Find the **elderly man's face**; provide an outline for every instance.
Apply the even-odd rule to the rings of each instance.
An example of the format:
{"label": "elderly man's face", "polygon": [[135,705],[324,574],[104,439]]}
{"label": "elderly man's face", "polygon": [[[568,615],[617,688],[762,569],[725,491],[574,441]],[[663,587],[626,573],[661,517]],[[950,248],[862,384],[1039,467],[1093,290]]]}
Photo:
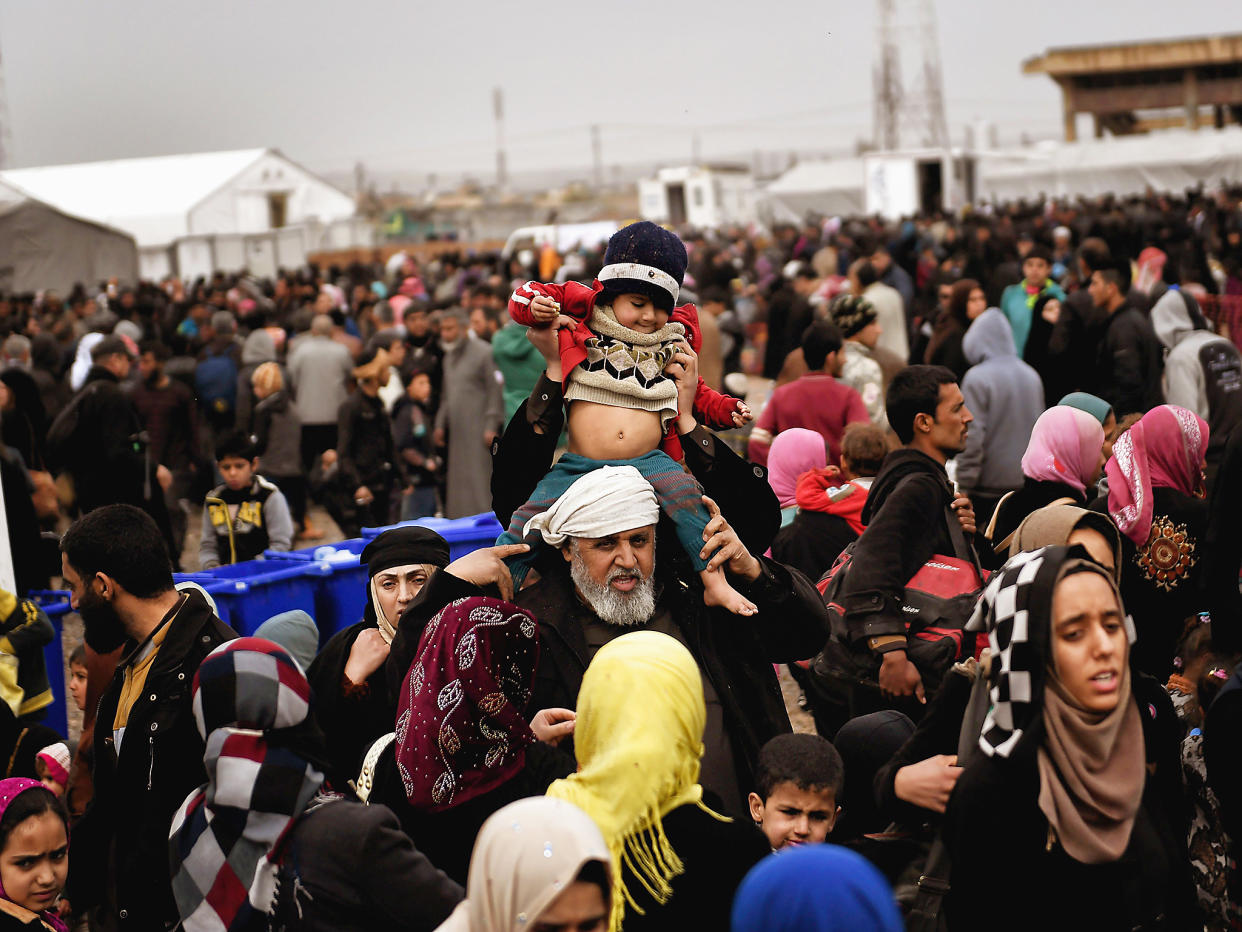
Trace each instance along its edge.
{"label": "elderly man's face", "polygon": [[630,625],[646,623],[654,612],[654,592],[655,526],[648,526],[600,538],[573,538],[562,552],[566,560],[571,563],[571,575],[579,594],[602,620],[610,623]]}

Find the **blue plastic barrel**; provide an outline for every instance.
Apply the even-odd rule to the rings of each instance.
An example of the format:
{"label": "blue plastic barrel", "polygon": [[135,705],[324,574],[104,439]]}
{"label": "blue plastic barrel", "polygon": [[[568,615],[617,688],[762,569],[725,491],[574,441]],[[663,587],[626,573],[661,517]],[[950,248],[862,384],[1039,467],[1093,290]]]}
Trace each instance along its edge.
{"label": "blue plastic barrel", "polygon": [[479,549],[494,546],[497,537],[504,531],[492,511],[476,515],[457,519],[426,517],[381,528],[362,528],[362,537],[366,542],[393,527],[420,526],[429,528],[440,534],[450,545],[450,561]]}
{"label": "blue plastic barrel", "polygon": [[250,636],[265,620],[283,612],[300,609],[315,617],[315,594],[317,578],[327,575],[328,570],[313,562],[273,561],[246,561],[195,573],[174,574],[176,582],[191,581],[200,584],[210,593],[220,609],[220,616],[223,621],[227,612],[227,623],[242,636]]}
{"label": "blue plastic barrel", "polygon": [[54,629],[54,638],[43,649],[47,675],[53,696],[53,702],[44,709],[44,724],[63,735],[68,736],[66,661],[63,648],[63,626],[64,616],[72,611],[69,592],[64,590],[34,590],[26,596],[36,603],[47,615]]}
{"label": "blue plastic barrel", "polygon": [[319,630],[321,646],[335,634],[361,620],[368,597],[366,567],[360,564],[358,556],[368,541],[358,538],[285,552],[265,551],[268,564],[282,561],[317,564],[323,574],[315,579],[315,610],[312,614]]}

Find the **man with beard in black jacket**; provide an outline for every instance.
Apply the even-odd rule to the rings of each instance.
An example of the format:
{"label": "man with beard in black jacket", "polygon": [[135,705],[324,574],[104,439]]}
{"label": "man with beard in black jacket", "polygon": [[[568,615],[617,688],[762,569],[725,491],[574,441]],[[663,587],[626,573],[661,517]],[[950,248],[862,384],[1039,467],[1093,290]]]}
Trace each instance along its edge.
{"label": "man with beard in black jacket", "polygon": [[131,505],[108,505],[93,510],[72,525],[61,541],[62,569],[74,609],[81,613],[87,645],[102,655],[125,646],[122,659],[100,699],[94,733],[94,797],[74,831],[74,856],[65,895],[78,916],[95,907],[95,928],[108,929],[170,929],[179,919],[170,884],[168,835],[172,816],[191,791],[207,781],[203,763],[204,746],[191,710],[191,687],[200,662],[217,646],[237,635],[216,617],[205,598],[197,591],[181,593],[174,588],[168,552],[151,517]]}
{"label": "man with beard in black jacket", "polygon": [[855,647],[865,647],[878,665],[878,681],[883,694],[894,699],[913,696],[921,703],[925,701],[923,678],[908,653],[906,622],[903,612],[906,582],[936,553],[950,555],[955,551],[945,511],[951,505],[966,536],[975,534],[974,511],[967,496],[955,494],[945,471],[946,460],[964,450],[971,417],[953,372],[943,367],[916,365],[899,371],[888,388],[886,414],[903,447],[888,454],[870,490],[862,516],[866,528],[855,545],[850,572],[841,595],[847,626]]}

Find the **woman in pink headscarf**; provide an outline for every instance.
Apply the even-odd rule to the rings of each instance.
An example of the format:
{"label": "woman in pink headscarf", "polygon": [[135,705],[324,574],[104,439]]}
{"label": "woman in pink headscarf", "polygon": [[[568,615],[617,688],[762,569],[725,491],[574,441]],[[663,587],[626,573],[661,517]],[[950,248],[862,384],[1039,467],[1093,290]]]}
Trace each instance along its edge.
{"label": "woman in pink headscarf", "polygon": [[803,428],[793,428],[779,433],[772,442],[768,457],[768,480],[779,501],[782,512],[781,528],[791,523],[797,511],[796,490],[799,477],[812,469],[823,469],[827,464],[826,446],[823,436],[818,432]]}
{"label": "woman in pink headscarf", "polygon": [[1103,446],[1105,437],[1101,424],[1095,417],[1077,408],[1059,405],[1046,410],[1035,422],[1027,448],[1021,460],[1024,488],[1008,494],[999,503],[986,533],[998,555],[1007,553],[1013,532],[1031,512],[1053,503],[1084,506],[1096,497],[1094,488],[1104,466]]}
{"label": "woman in pink headscarf", "polygon": [[1105,468],[1108,480],[1107,512],[1122,533],[1122,594],[1134,617],[1138,635],[1133,654],[1137,667],[1163,680],[1173,671],[1174,650],[1185,620],[1200,610],[1198,573],[1203,556],[1201,548],[1208,517],[1203,470],[1210,431],[1205,421],[1187,409],[1165,404],[1153,409],[1117,439]]}

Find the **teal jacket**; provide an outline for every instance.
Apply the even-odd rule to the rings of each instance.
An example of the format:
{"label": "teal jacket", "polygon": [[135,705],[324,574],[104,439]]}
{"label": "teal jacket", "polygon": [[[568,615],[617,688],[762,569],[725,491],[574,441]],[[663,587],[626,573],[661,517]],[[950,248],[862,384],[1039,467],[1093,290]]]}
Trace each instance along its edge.
{"label": "teal jacket", "polygon": [[1009,321],[1013,334],[1017,354],[1019,358],[1025,358],[1025,348],[1031,329],[1034,304],[1043,294],[1051,294],[1064,302],[1066,293],[1052,279],[1047,279],[1040,292],[1028,295],[1024,280],[1009,286],[1003,292],[1000,304],[1001,309]]}

